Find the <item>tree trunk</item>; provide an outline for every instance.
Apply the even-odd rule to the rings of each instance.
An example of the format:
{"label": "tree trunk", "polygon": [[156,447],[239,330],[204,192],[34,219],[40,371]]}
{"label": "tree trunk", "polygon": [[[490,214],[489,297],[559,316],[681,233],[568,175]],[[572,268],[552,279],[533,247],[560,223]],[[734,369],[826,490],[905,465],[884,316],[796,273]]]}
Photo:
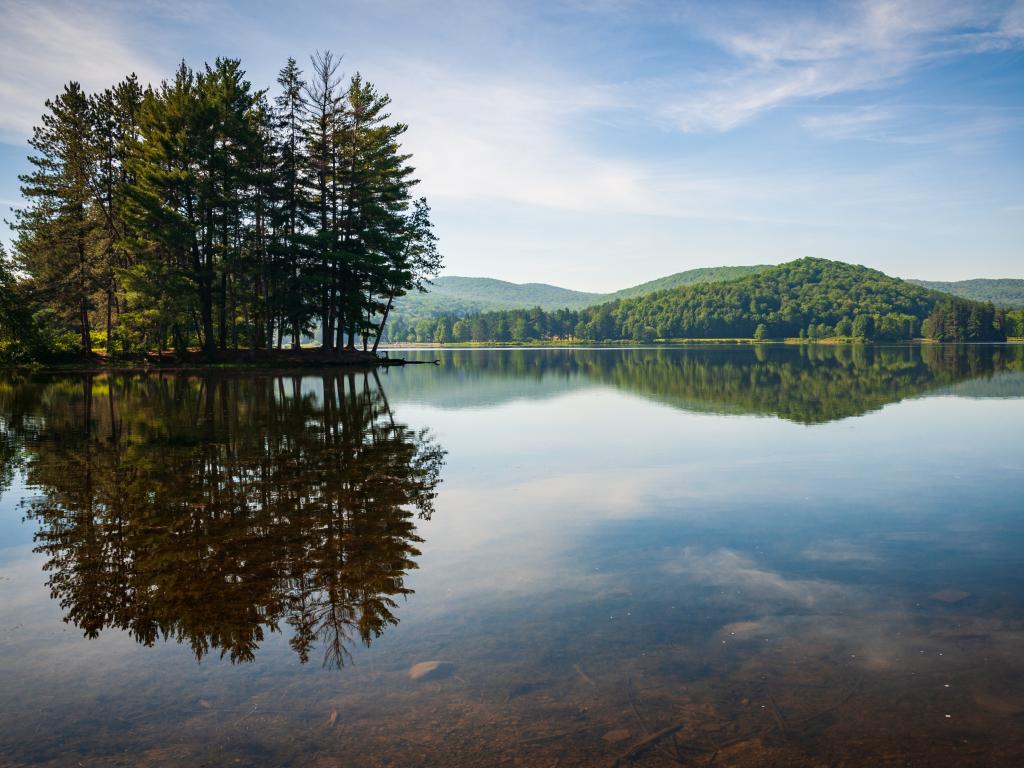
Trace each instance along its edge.
{"label": "tree trunk", "polygon": [[108,357],[112,352],[112,316],[113,294],[112,285],[108,285],[107,291],[106,322],[106,349]]}
{"label": "tree trunk", "polygon": [[219,296],[219,329],[218,345],[221,351],[226,350],[227,338],[227,275],[224,271],[221,276],[221,280]]}
{"label": "tree trunk", "polygon": [[383,314],[382,319],[378,327],[377,333],[372,348],[372,352],[376,354],[378,346],[384,331],[386,322],[392,307],[394,297],[392,293],[389,298]]}
{"label": "tree trunk", "polygon": [[213,357],[216,351],[212,301],[212,289],[207,275],[200,279],[199,289],[200,299],[200,310],[204,351],[208,357]]}
{"label": "tree trunk", "polygon": [[77,239],[77,245],[79,260],[80,320],[82,349],[83,355],[88,356],[92,354],[90,327],[88,313],[88,303],[86,269],[86,259],[84,238],[80,227]]}
{"label": "tree trunk", "polygon": [[88,356],[92,354],[91,340],[91,336],[88,313],[88,299],[83,297],[80,304],[81,326],[81,336],[82,350],[84,355]]}

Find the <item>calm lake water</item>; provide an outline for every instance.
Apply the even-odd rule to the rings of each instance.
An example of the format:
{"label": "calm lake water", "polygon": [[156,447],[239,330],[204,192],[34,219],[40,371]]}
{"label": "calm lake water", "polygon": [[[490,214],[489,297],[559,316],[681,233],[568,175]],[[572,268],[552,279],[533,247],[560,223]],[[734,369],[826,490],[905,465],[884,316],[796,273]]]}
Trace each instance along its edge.
{"label": "calm lake water", "polygon": [[0,375],[0,765],[475,766],[1020,766],[1024,755],[1024,346],[1005,346],[787,347],[417,351],[409,354],[442,363],[366,374],[326,371],[94,376]]}

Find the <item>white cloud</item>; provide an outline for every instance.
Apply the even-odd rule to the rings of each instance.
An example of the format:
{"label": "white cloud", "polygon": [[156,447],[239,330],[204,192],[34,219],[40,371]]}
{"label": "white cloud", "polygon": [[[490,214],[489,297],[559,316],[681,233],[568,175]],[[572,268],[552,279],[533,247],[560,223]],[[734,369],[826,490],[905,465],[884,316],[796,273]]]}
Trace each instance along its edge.
{"label": "white cloud", "polygon": [[760,602],[778,600],[795,602],[806,607],[818,606],[852,600],[854,593],[853,589],[822,580],[800,579],[790,579],[777,572],[760,567],[748,557],[731,549],[720,549],[705,553],[687,546],[680,555],[663,566],[667,573],[683,576],[695,582],[741,590],[745,599],[756,599]]}
{"label": "white cloud", "polygon": [[528,78],[514,81],[490,78],[470,79],[451,70],[431,69],[412,64],[419,77],[391,76],[391,82],[416,84],[392,90],[397,114],[411,125],[406,144],[414,153],[418,174],[429,184],[423,192],[452,199],[499,199],[561,209],[634,211],[652,204],[643,167],[623,159],[597,153],[578,138],[580,126],[595,119],[603,112],[620,108],[616,88],[559,80],[554,74],[542,81]]}
{"label": "white cloud", "polygon": [[826,114],[809,116],[800,122],[803,127],[816,133],[838,139],[876,137],[895,117],[895,110],[876,106],[869,106],[848,110],[837,110]]}
{"label": "white cloud", "polygon": [[133,70],[145,81],[158,79],[145,57],[126,42],[128,36],[111,14],[77,4],[48,4],[15,0],[4,3],[2,39],[0,43],[0,103],[4,104],[0,116],[0,141],[19,143],[25,141],[44,110],[43,101],[57,94],[69,79],[78,80],[86,91],[98,90],[114,84]]}
{"label": "white cloud", "polygon": [[979,37],[983,37],[989,47],[1012,45],[1023,40],[1024,13],[1019,2],[1006,12],[988,3],[968,3],[948,1],[867,0],[850,6],[840,6],[829,18],[772,16],[732,17],[704,28],[703,32],[736,60],[733,66],[677,87],[677,95],[662,109],[666,117],[683,131],[731,130],[761,113],[798,100],[818,99],[844,93],[875,90],[895,83],[920,66],[937,58],[977,50]]}
{"label": "white cloud", "polygon": [[986,108],[979,106],[964,108],[953,106],[903,106],[899,107],[872,105],[850,109],[838,109],[801,119],[801,126],[817,135],[836,140],[858,140],[909,145],[942,144],[950,148],[965,148],[977,145],[980,141],[1021,127],[1024,122],[1024,112],[1010,108]]}

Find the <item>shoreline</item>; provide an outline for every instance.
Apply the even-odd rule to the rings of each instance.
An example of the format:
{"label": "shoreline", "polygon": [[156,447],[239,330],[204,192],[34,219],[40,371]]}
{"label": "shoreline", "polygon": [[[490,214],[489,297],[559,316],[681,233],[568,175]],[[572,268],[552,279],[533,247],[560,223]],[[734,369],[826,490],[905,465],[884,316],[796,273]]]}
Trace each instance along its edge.
{"label": "shoreline", "polygon": [[340,356],[336,353],[323,354],[318,348],[298,351],[260,351],[254,356],[247,350],[221,353],[213,360],[206,359],[199,353],[190,353],[183,359],[169,353],[162,357],[149,352],[140,359],[108,359],[98,353],[92,361],[67,359],[61,362],[30,361],[8,364],[0,363],[0,371],[91,373],[113,372],[128,373],[174,373],[225,370],[280,371],[333,368],[356,371],[411,365],[438,364],[437,360],[414,360],[386,357],[387,352],[453,349],[515,349],[674,348],[692,346],[891,346],[913,345],[946,346],[1024,344],[1024,337],[1012,337],[1003,342],[941,342],[928,339],[917,339],[893,341],[871,341],[850,337],[832,337],[820,339],[764,339],[742,338],[682,339],[657,340],[648,342],[631,340],[604,341],[560,340],[516,342],[415,342],[382,344],[379,348],[385,355],[359,351],[346,353]]}
{"label": "shoreline", "polygon": [[0,365],[0,370],[15,370],[73,372],[83,373],[112,371],[127,373],[166,373],[215,370],[285,370],[333,368],[358,371],[387,367],[422,364],[433,361],[408,360],[364,351],[325,352],[317,347],[299,350],[260,350],[255,353],[248,350],[230,350],[217,353],[212,359],[195,350],[182,356],[172,353],[146,353],[139,355],[109,358],[100,352],[87,359],[69,357],[58,361],[29,361]]}

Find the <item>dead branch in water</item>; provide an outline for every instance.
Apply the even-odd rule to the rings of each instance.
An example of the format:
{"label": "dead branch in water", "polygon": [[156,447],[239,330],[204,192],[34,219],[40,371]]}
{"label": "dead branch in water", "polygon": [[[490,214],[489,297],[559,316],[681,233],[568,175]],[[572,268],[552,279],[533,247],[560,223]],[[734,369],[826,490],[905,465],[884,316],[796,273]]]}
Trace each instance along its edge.
{"label": "dead branch in water", "polygon": [[678,723],[660,730],[638,742],[627,751],[616,758],[612,764],[612,768],[618,768],[640,756],[657,745],[663,740],[673,735],[683,728],[683,723]]}

